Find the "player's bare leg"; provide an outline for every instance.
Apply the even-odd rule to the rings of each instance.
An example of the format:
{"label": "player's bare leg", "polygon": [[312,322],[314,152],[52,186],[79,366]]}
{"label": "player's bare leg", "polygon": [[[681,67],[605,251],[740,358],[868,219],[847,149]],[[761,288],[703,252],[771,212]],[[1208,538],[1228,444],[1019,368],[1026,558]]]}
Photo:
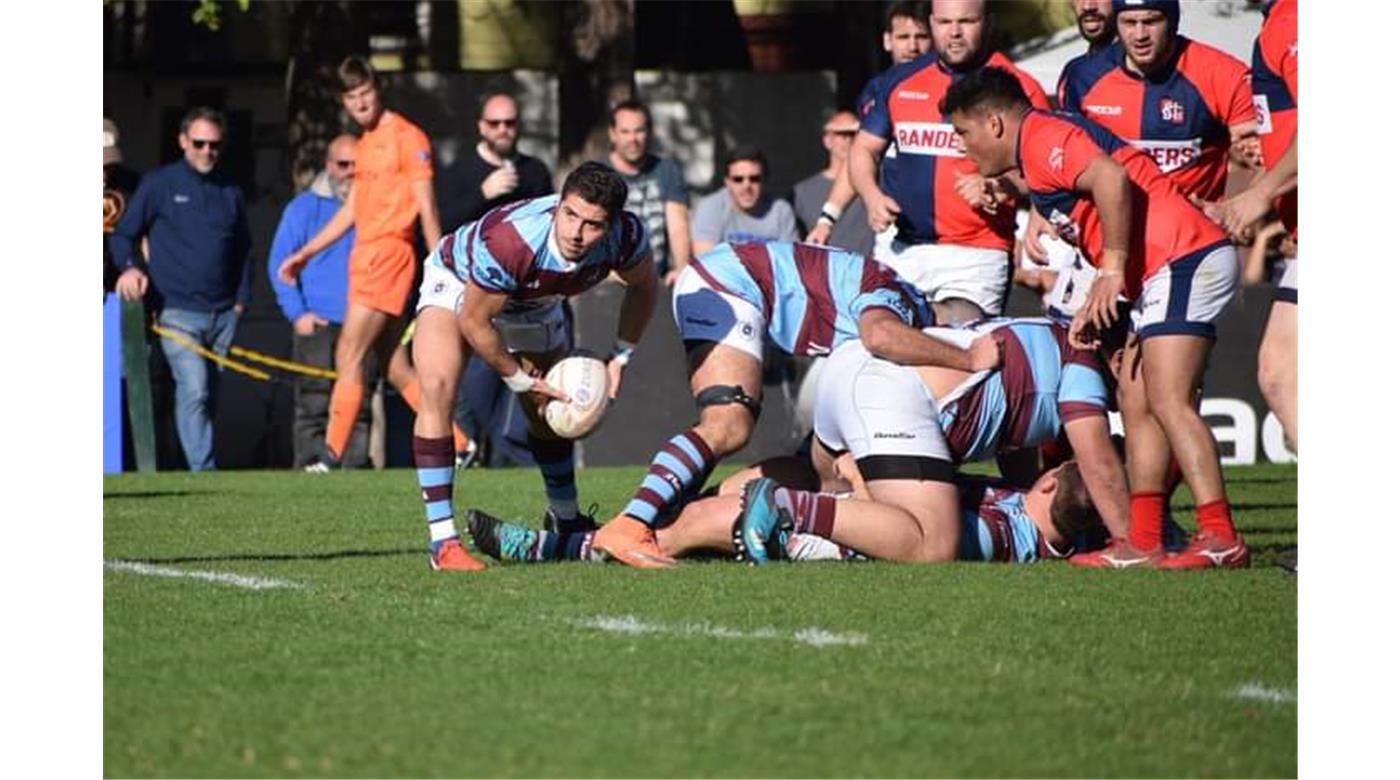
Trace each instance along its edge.
{"label": "player's bare leg", "polygon": [[430,563],[434,569],[472,571],[485,569],[485,565],[468,554],[461,544],[456,530],[453,511],[454,447],[452,433],[452,410],[457,386],[464,360],[470,352],[460,334],[454,313],[444,308],[429,307],[420,312],[413,344],[413,351],[421,397],[420,407],[414,422],[413,453],[421,495],[425,505],[431,548]]}
{"label": "player's bare leg", "polygon": [[1274,301],[1261,341],[1258,357],[1258,378],[1260,389],[1270,410],[1279,418],[1290,446],[1296,452],[1298,447],[1297,414],[1297,305],[1291,302]]}
{"label": "player's bare leg", "polygon": [[[410,358],[410,349],[403,339],[405,323],[401,320],[388,323],[375,343],[375,352],[381,356],[388,356],[383,362],[382,373],[398,392],[405,403],[417,415],[421,405],[420,385],[414,363]],[[469,436],[456,424],[455,419],[451,423],[454,448],[458,458],[465,458],[473,446]]]}
{"label": "player's bare leg", "polygon": [[[674,561],[657,547],[653,530],[659,513],[701,488],[716,462],[744,447],[752,433],[756,416],[733,392],[719,391],[723,397],[700,408],[700,421],[696,426],[672,438],[653,459],[647,475],[627,506],[601,530],[595,539],[596,547],[626,564],[649,568],[673,565]],[[757,399],[761,391],[761,362],[751,355],[728,345],[705,343],[688,351],[692,394],[699,399],[713,388],[739,388],[746,398]]]}
{"label": "player's bare leg", "polygon": [[1195,405],[1195,391],[1204,372],[1212,341],[1206,337],[1183,335],[1163,335],[1142,342],[1143,372],[1150,409],[1170,441],[1172,453],[1194,498],[1198,532],[1186,549],[1162,562],[1161,568],[1195,568],[1248,566],[1249,550],[1236,533],[1227,499],[1215,441]]}

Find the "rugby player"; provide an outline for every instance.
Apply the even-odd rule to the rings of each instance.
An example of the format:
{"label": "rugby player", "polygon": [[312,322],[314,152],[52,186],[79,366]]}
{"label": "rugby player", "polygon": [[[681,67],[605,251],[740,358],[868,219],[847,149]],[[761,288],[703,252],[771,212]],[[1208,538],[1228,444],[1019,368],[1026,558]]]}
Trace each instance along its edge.
{"label": "rugby player", "polygon": [[[848,158],[849,179],[864,202],[872,229],[878,234],[893,224],[898,234],[888,246],[876,243],[875,258],[897,270],[933,303],[939,322],[964,322],[1000,314],[1008,291],[1015,226],[1015,207],[967,160],[939,102],[951,84],[989,65],[1015,72],[1036,106],[1049,109],[1048,99],[1032,77],[1016,69],[1004,55],[987,51],[992,18],[982,0],[936,0],[929,18],[934,50],[883,75],[871,109],[861,112],[861,127]],[[877,167],[892,144],[898,153],[883,169],[883,180],[876,181]]]}
{"label": "rugby player", "polygon": [[979,334],[996,339],[1002,345],[1003,365],[993,372],[967,372],[949,368],[899,366],[873,356],[856,340],[843,344],[830,357],[816,401],[813,461],[823,479],[830,479],[835,458],[849,452],[870,499],[837,502],[833,497],[779,486],[774,480],[762,477],[745,485],[743,496],[744,511],[735,530],[735,544],[749,561],[762,564],[785,549],[788,532],[811,533],[871,556],[889,560],[930,563],[955,560],[962,535],[956,469],[961,463],[990,459],[1001,451],[1033,447],[1066,434],[1084,477],[1083,482],[1106,526],[1120,536],[1128,527],[1128,484],[1109,433],[1107,414],[1110,397],[1102,363],[1094,351],[1070,346],[1067,329],[1046,319],[989,320],[969,330],[927,329],[929,335],[963,344]]}
{"label": "rugby player", "polygon": [[919,328],[931,324],[931,316],[921,296],[890,269],[861,255],[814,245],[769,241],[720,245],[699,257],[680,274],[673,290],[673,314],[687,354],[691,390],[700,409],[700,422],[672,439],[657,453],[633,498],[597,535],[596,546],[626,564],[649,568],[670,566],[675,562],[656,545],[653,529],[659,516],[686,495],[700,489],[717,462],[745,446],[752,432],[760,410],[764,334],[768,335],[776,347],[793,356],[822,356],[849,339],[859,339],[875,354],[898,363],[916,365],[947,365],[969,370],[992,368],[999,362],[997,344],[984,338],[964,350],[920,333]]}
{"label": "rugby player", "polygon": [[658,283],[646,229],[639,216],[623,210],[628,188],[618,175],[601,163],[587,162],[569,173],[559,194],[502,205],[444,237],[425,261],[413,351],[422,386],[423,405],[414,423],[413,453],[427,518],[434,569],[477,570],[485,567],[461,545],[453,520],[453,459],[451,425],[454,397],[464,361],[473,353],[500,374],[510,391],[527,396],[523,404],[529,423],[528,445],[543,475],[549,504],[545,523],[567,531],[593,527],[592,520],[579,515],[574,477],[574,443],[558,438],[541,418],[547,400],[568,398],[541,378],[550,365],[569,351],[571,339],[562,300],[591,288],[615,272],[627,287],[620,309],[616,347],[607,365],[610,397],[617,397],[624,369],[653,312]]}
{"label": "rugby player", "polygon": [[[989,67],[967,77],[950,88],[943,106],[983,176],[1011,174],[1027,188],[1033,205],[1067,243],[1077,246],[1099,271],[1070,328],[1071,344],[1086,346],[1115,324],[1120,293],[1132,301],[1133,337],[1129,339],[1118,378],[1132,496],[1129,538],[1115,540],[1104,552],[1076,557],[1082,565],[1193,568],[1248,566],[1249,550],[1234,528],[1215,443],[1194,402],[1214,339],[1214,324],[1238,286],[1239,264],[1227,235],[1189,201],[1147,155],[1080,116],[1035,110],[1012,74]],[[1193,494],[1199,531],[1181,554],[1167,558],[1162,545],[1162,517],[1166,484],[1173,456]]]}

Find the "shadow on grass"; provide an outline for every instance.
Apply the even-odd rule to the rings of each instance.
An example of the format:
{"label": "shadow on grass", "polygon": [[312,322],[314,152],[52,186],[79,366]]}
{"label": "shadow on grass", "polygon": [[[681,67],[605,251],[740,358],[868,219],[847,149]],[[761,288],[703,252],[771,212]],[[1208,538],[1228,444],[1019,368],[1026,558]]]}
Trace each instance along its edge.
{"label": "shadow on grass", "polygon": [[159,557],[122,557],[122,560],[135,563],[156,564],[169,564],[250,561],[317,561],[399,556],[425,554],[424,548],[416,547],[390,550],[343,550],[312,553],[237,553],[217,555],[177,556]]}
{"label": "shadow on grass", "polygon": [[1227,484],[1245,483],[1264,484],[1291,483],[1296,483],[1297,479],[1296,475],[1264,476],[1232,476],[1227,477]]}
{"label": "shadow on grass", "polygon": [[[1273,503],[1267,502],[1230,502],[1230,508],[1233,512],[1259,510],[1297,509],[1297,501]],[[1175,510],[1190,511],[1195,506],[1188,501],[1174,502],[1171,508]]]}
{"label": "shadow on grass", "polygon": [[209,494],[215,491],[199,490],[158,490],[150,491],[103,493],[103,500],[116,499],[151,498],[181,497],[192,495]]}

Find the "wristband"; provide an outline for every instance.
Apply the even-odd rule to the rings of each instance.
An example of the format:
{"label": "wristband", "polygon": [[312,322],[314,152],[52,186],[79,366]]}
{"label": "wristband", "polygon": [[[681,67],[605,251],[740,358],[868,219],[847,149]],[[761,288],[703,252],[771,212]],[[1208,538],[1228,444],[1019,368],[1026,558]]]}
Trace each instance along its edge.
{"label": "wristband", "polygon": [[635,351],[635,345],[619,338],[615,344],[611,357],[613,360],[618,361],[619,365],[626,366],[630,361]]}
{"label": "wristband", "polygon": [[503,377],[503,381],[512,392],[518,394],[531,390],[534,385],[534,380],[523,368],[518,366],[516,372],[509,376]]}
{"label": "wristband", "polygon": [[839,220],[845,210],[830,202],[825,202],[822,206],[820,213],[819,219],[828,219],[833,225]]}

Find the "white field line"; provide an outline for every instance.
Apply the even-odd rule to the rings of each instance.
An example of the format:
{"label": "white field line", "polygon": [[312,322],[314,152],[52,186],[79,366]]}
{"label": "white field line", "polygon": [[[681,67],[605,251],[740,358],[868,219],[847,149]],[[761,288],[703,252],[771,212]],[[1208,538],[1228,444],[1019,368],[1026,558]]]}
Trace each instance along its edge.
{"label": "white field line", "polygon": [[187,570],[120,560],[108,560],[103,562],[106,569],[148,576],[172,578],[186,578],[256,590],[287,588],[297,589],[304,586],[291,581],[271,578],[240,575],[226,572]]}
{"label": "white field line", "polygon": [[1236,698],[1258,700],[1273,703],[1281,703],[1296,702],[1297,696],[1293,690],[1269,688],[1257,683],[1248,683],[1240,687],[1234,694]]}
{"label": "white field line", "polygon": [[613,616],[598,615],[572,622],[579,627],[617,633],[635,635],[652,635],[701,636],[724,639],[769,639],[790,641],[819,647],[834,646],[860,646],[868,643],[868,636],[860,633],[837,633],[814,627],[805,628],[795,631],[783,631],[767,627],[749,631],[715,625],[708,622],[688,623],[672,625],[645,622],[632,615]]}

